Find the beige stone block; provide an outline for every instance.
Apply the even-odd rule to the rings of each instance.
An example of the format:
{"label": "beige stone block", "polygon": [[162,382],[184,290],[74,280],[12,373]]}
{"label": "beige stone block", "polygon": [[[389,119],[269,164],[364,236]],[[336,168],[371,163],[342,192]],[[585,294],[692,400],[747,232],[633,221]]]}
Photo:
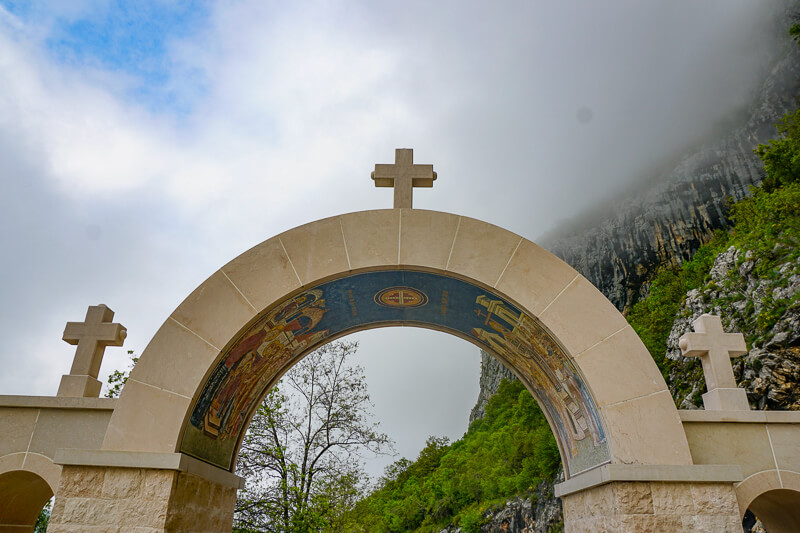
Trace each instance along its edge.
{"label": "beige stone block", "polygon": [[[678,515],[656,515],[653,516],[653,527],[652,531],[657,532],[681,532],[683,525],[682,516]],[[644,529],[639,531],[645,531]]]}
{"label": "beige stone block", "polygon": [[653,482],[651,486],[654,513],[657,515],[676,515],[680,516],[684,515],[693,514],[695,510],[691,487],[684,483],[659,483]]}
{"label": "beige stone block", "polygon": [[660,372],[643,344],[632,328],[629,326],[578,355],[575,359],[583,375],[590,386],[598,405],[602,406],[644,396],[668,389]]}
{"label": "beige stone block", "polygon": [[244,327],[250,319],[254,317],[256,310],[221,271],[216,271],[187,297],[171,315],[173,319],[218,349],[222,349],[240,329]]}
{"label": "beige stone block", "polygon": [[30,451],[42,454],[53,459],[56,450],[60,448],[81,448],[85,449],[98,448],[101,444],[111,415],[111,411],[91,410],[50,410],[42,409],[30,443]]}
{"label": "beige stone block", "polygon": [[767,426],[778,466],[782,470],[800,471],[800,426],[789,424],[770,424]]}
{"label": "beige stone block", "polygon": [[[125,529],[109,525],[95,526],[91,526],[83,524],[54,524],[51,519],[47,529],[47,533],[122,533]],[[163,529],[158,531],[163,533]]]}
{"label": "beige stone block", "polygon": [[764,424],[710,423],[687,423],[683,426],[690,445],[692,457],[695,464],[740,464],[745,477],[757,472],[774,468],[774,462]]}
{"label": "beige stone block", "polygon": [[144,484],[144,473],[141,469],[127,468],[109,468],[106,472],[103,484],[102,492],[102,496],[108,498],[130,498],[139,496]]}
{"label": "beige stone block", "polygon": [[695,507],[696,514],[709,514],[714,515],[723,514],[732,515],[738,513],[738,507],[732,484],[701,483],[691,484],[691,492]]}
{"label": "beige stone block", "polygon": [[101,495],[105,471],[102,467],[85,467],[65,466],[62,470],[62,474],[57,493],[57,497],[63,497],[68,499],[79,498],[87,498],[98,497]]}
{"label": "beige stone block", "polygon": [[69,374],[62,376],[57,393],[58,397],[99,397],[103,383],[94,377],[87,375],[75,375]]}
{"label": "beige stone block", "polygon": [[132,526],[154,527],[163,527],[166,515],[168,502],[151,500],[140,497],[128,499],[110,500],[115,502],[114,508],[119,512],[119,518],[115,523],[129,527]]}
{"label": "beige stone block", "polygon": [[257,245],[239,256],[227,264],[221,269],[259,312],[275,303],[282,296],[300,287],[300,281],[279,238],[274,237]]}
{"label": "beige stone block", "polygon": [[792,471],[781,470],[781,478],[784,488],[792,490],[800,493],[800,472]]}
{"label": "beige stone block", "polygon": [[32,452],[25,455],[24,469],[35,473],[45,480],[54,494],[57,490],[59,485],[62,469],[60,465],[53,463],[49,457]]}
{"label": "beige stone block", "polygon": [[624,515],[637,514],[653,514],[653,502],[649,483],[645,482],[618,482],[613,484],[615,496],[618,512]]}
{"label": "beige stone block", "polygon": [[521,237],[499,227],[480,221],[465,217],[461,217],[448,263],[447,270],[481,282],[491,287],[495,285],[522,241]]}
{"label": "beige stone block", "polygon": [[[612,304],[585,278],[579,277],[561,292],[551,304],[539,314],[539,318],[559,340],[573,357],[580,355],[584,351],[628,326],[626,320]],[[637,360],[630,364],[640,364]]]}
{"label": "beige stone block", "polygon": [[663,531],[657,528],[655,515],[650,514],[648,515],[644,514],[640,515],[632,514],[623,514],[618,517],[619,524],[619,528],[617,531],[620,533],[637,533]]}
{"label": "beige stone block", "polygon": [[2,438],[0,438],[0,457],[13,453],[26,450],[33,431],[38,413],[37,409],[0,408],[0,428],[3,428]]}
{"label": "beige stone block", "polygon": [[70,497],[65,502],[61,523],[70,524],[103,525],[116,526],[125,515],[120,508],[122,503],[118,500],[106,500],[95,497],[88,498]]}
{"label": "beige stone block", "polygon": [[761,494],[770,490],[778,489],[782,487],[782,483],[776,470],[767,470],[769,471],[760,472],[747,478],[735,487],[735,492],[740,513],[742,516],[754,499]]}
{"label": "beige stone block", "polygon": [[219,351],[175,321],[168,319],[159,329],[143,353],[139,363],[134,368],[131,374],[132,379],[185,396],[192,397],[208,369],[219,355]]}
{"label": "beige stone block", "polygon": [[144,489],[144,493],[148,499],[167,501],[171,493],[178,474],[178,472],[171,470],[163,470],[147,469],[145,472]]}
{"label": "beige stone block", "polygon": [[728,515],[694,515],[682,517],[683,527],[685,531],[690,531],[694,533],[741,533],[742,529],[741,523],[738,518]]}
{"label": "beige stone block", "polygon": [[0,457],[0,474],[15,470],[21,469],[23,462],[25,458],[25,452],[19,452],[10,454]]}
{"label": "beige stone block", "polygon": [[616,507],[615,499],[612,484],[605,484],[588,489],[580,492],[576,492],[562,497],[562,502],[565,516],[571,516],[578,517],[583,520],[602,518],[614,515]]}
{"label": "beige stone block", "polygon": [[[432,211],[412,209],[401,209],[400,230],[401,237],[400,250],[400,265],[418,266],[441,270],[445,270],[459,222],[460,217],[450,214]],[[441,245],[449,242],[451,246]]]}
{"label": "beige stone block", "polygon": [[53,505],[51,511],[51,518],[49,524],[50,528],[63,517],[64,508],[67,497],[62,494],[57,493],[53,501]]}
{"label": "beige stone block", "polygon": [[340,273],[346,272],[350,269],[345,249],[341,224],[338,217],[332,217],[301,226],[283,233],[279,237],[302,284],[309,284]]}
{"label": "beige stone block", "polygon": [[674,402],[668,391],[658,393],[601,408],[601,413],[608,425],[608,437],[614,462],[637,464],[692,464],[688,446]]}
{"label": "beige stone block", "polygon": [[718,388],[707,392],[702,395],[704,410],[725,411],[747,411],[750,409],[745,390],[738,388]]}
{"label": "beige stone block", "polygon": [[120,400],[109,425],[102,449],[111,450],[166,452],[174,452],[177,448],[180,430],[185,416],[189,408],[190,399],[129,379],[123,390]]}
{"label": "beige stone block", "polygon": [[235,502],[236,494],[236,490],[231,488],[222,486],[214,483],[211,490],[211,495],[209,505],[213,508],[226,508],[231,501],[231,496],[233,497],[233,501]]}
{"label": "beige stone block", "polygon": [[395,265],[399,262],[400,218],[400,209],[365,211],[341,215],[340,220],[344,234],[344,239],[351,270],[386,265]]}
{"label": "beige stone block", "polygon": [[571,282],[579,275],[574,269],[543,248],[527,240],[523,240],[514,254],[496,285],[497,289],[507,295],[512,296],[531,314],[535,315],[552,302],[555,297]]}

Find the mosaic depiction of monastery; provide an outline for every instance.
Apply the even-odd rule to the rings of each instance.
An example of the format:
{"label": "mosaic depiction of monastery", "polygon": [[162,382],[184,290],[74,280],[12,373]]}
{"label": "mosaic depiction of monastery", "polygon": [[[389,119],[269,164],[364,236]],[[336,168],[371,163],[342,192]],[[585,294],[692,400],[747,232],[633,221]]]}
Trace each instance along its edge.
{"label": "mosaic depiction of monastery", "polygon": [[610,460],[606,440],[595,404],[578,370],[559,345],[537,320],[523,313],[515,306],[484,289],[461,280],[432,273],[403,270],[391,270],[357,274],[324,283],[290,298],[265,313],[240,335],[217,364],[195,404],[180,447],[183,452],[226,469],[232,468],[234,455],[252,414],[266,391],[297,358],[331,339],[357,330],[384,325],[415,325],[447,331],[477,344],[515,368],[550,420],[564,455],[568,472],[572,475]]}

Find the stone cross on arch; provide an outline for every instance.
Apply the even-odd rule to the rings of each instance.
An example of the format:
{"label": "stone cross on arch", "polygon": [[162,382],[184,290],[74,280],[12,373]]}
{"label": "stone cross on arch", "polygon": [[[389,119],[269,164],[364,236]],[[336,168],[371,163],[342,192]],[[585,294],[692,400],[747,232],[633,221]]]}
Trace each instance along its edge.
{"label": "stone cross on arch", "polygon": [[747,350],[744,338],[741,333],[725,333],[719,316],[703,314],[693,322],[695,333],[686,333],[678,340],[683,356],[690,357],[700,357],[708,391],[703,396],[705,410],[749,410],[749,405],[744,389],[738,388],[734,376],[730,358],[746,354]]}
{"label": "stone cross on arch", "polygon": [[375,164],[375,170],[370,174],[376,187],[394,187],[394,208],[412,208],[412,201],[413,187],[433,187],[433,181],[437,179],[437,174],[433,170],[433,165],[427,164],[413,164],[413,149],[398,149],[396,151],[394,164]]}
{"label": "stone cross on arch", "polygon": [[112,323],[114,312],[105,305],[101,304],[96,306],[88,306],[85,322],[67,322],[62,339],[72,345],[77,345],[76,351],[70,373],[62,377],[57,396],[99,397],[102,383],[97,379],[106,346],[122,346],[127,334],[126,328],[118,323]]}

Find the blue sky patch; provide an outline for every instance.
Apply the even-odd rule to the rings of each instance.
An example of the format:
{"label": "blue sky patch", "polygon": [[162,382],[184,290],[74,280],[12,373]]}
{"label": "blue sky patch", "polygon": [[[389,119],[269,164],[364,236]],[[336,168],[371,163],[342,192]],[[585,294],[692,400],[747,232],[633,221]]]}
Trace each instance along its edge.
{"label": "blue sky patch", "polygon": [[65,64],[84,65],[127,74],[140,81],[133,86],[128,96],[156,110],[169,109],[180,112],[191,105],[192,94],[202,93],[203,77],[197,72],[190,73],[190,82],[199,84],[187,95],[175,94],[169,87],[169,78],[175,74],[175,67],[169,55],[169,45],[172,40],[187,37],[205,29],[209,14],[209,1],[202,0],[151,1],[147,2],[119,1],[88,2],[85,9],[51,9],[46,2],[11,0],[0,0],[0,4],[27,24],[36,25],[47,23],[48,35],[44,44],[54,58]]}

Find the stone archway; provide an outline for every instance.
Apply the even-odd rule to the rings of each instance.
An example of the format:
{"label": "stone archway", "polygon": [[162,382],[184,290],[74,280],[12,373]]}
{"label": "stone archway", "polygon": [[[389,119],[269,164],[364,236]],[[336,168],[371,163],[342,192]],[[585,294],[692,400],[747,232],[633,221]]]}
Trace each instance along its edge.
{"label": "stone archway", "polygon": [[606,427],[610,463],[690,464],[691,460],[679,418],[665,384],[646,349],[619,312],[584,277],[540,247],[508,231],[474,219],[431,211],[395,209],[360,212],[334,217],[292,229],[249,250],[212,275],[176,309],[144,351],[123,392],[106,434],[102,449],[159,452],[178,452],[191,411],[217,365],[238,339],[271,309],[327,282],[360,273],[388,270],[425,272],[488,289],[534,319],[563,347],[563,353],[578,369]]}
{"label": "stone archway", "polygon": [[800,482],[800,474],[790,471],[770,470],[753,474],[740,483],[736,489],[737,496],[742,514],[749,509],[754,515],[758,517],[770,533],[789,533],[800,531]]}
{"label": "stone archway", "polygon": [[61,468],[42,454],[21,452],[3,456],[0,460],[0,532],[32,532],[39,514],[45,505],[53,496],[57,489],[60,476]]}
{"label": "stone archway", "polygon": [[0,474],[0,532],[32,533],[39,514],[47,502],[52,498],[54,491],[45,478],[29,470],[12,470]]}
{"label": "stone archway", "polygon": [[[210,276],[167,319],[142,354],[114,410],[100,451],[92,453],[61,453],[66,484],[100,468],[104,484],[123,484],[128,498],[144,497],[144,486],[161,483],[170,503],[163,510],[167,531],[192,522],[199,509],[219,509],[210,531],[230,530],[230,510],[238,482],[232,474],[233,457],[253,409],[266,391],[295,360],[318,344],[360,329],[410,323],[456,334],[493,352],[510,366],[539,401],[555,433],[569,477],[563,492],[575,504],[565,505],[568,522],[599,520],[595,504],[601,500],[609,517],[628,516],[627,497],[642,488],[635,481],[663,481],[686,496],[698,480],[713,488],[717,499],[735,505],[731,480],[709,467],[699,476],[688,474],[692,459],[680,417],[661,375],[643,344],[613,305],[576,271],[534,243],[491,224],[447,213],[406,209],[391,209],[352,213],[325,219],[287,231],[247,251]],[[60,528],[66,498],[57,497],[53,523]],[[420,313],[422,300],[427,300],[429,314]],[[165,468],[173,473],[154,481]],[[583,498],[591,493],[594,504]]]}

